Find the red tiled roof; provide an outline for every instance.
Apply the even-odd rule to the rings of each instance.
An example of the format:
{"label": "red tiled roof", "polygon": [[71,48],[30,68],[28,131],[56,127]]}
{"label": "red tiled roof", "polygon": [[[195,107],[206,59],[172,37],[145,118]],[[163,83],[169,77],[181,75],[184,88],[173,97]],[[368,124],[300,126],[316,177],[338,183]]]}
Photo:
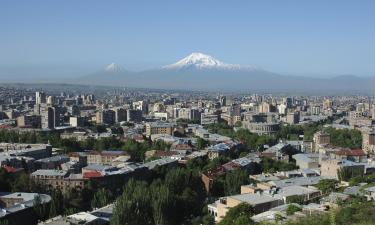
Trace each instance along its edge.
{"label": "red tiled roof", "polygon": [[16,168],[9,166],[3,166],[4,169],[9,173],[14,173],[24,170],[23,168]]}
{"label": "red tiled roof", "polygon": [[225,175],[225,171],[223,167],[221,166],[218,167],[214,169],[209,169],[204,172],[203,173],[203,174],[211,179],[213,179],[213,178]]}
{"label": "red tiled roof", "polygon": [[235,170],[240,168],[242,167],[238,164],[234,162],[229,162],[222,165],[222,167],[226,170]]}
{"label": "red tiled roof", "polygon": [[361,149],[351,149],[350,152],[350,156],[366,156],[366,153]]}
{"label": "red tiled roof", "polygon": [[102,174],[100,172],[94,171],[90,171],[92,172],[87,172],[83,173],[83,178],[91,178],[102,177]]}
{"label": "red tiled roof", "polygon": [[361,149],[341,149],[338,151],[332,153],[338,155],[353,156],[366,156],[366,153]]}

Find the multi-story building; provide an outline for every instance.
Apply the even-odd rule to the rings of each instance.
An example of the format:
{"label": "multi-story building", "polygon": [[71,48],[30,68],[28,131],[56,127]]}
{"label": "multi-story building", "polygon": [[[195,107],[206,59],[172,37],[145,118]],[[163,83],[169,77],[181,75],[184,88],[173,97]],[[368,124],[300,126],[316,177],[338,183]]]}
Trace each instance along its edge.
{"label": "multi-story building", "polygon": [[48,188],[59,190],[63,192],[65,192],[71,189],[81,189],[83,188],[85,183],[85,179],[80,175],[75,175],[73,174],[70,176],[69,172],[61,170],[46,170],[42,169],[36,171],[31,174],[31,177],[36,183]]}
{"label": "multi-story building", "polygon": [[127,121],[130,122],[141,122],[142,120],[142,112],[143,111],[134,109],[130,109],[128,110],[127,111]]}
{"label": "multi-story building", "polygon": [[295,124],[299,123],[300,117],[300,116],[299,112],[291,112],[287,114],[286,117],[286,122],[289,124]]}
{"label": "multi-story building", "polygon": [[318,132],[314,134],[313,139],[314,147],[314,151],[318,151],[319,149],[319,145],[326,145],[330,144],[330,140],[331,140],[330,134],[320,131],[318,131]]}
{"label": "multi-story building", "polygon": [[151,123],[146,123],[145,128],[146,132],[146,136],[150,137],[151,135],[156,134],[165,134],[172,135],[173,133],[173,124],[169,123],[166,123],[155,122]]}
{"label": "multi-story building", "polygon": [[96,114],[96,123],[99,124],[104,124],[113,125],[115,122],[115,111],[111,110],[98,110]]}
{"label": "multi-story building", "polygon": [[124,151],[91,151],[86,154],[87,158],[87,164],[93,164],[108,165],[112,165],[116,164],[116,159],[118,159],[120,157],[124,157],[128,159],[131,157]]}
{"label": "multi-story building", "polygon": [[121,108],[116,108],[114,109],[115,113],[115,119],[116,123],[121,123],[119,122],[127,121],[127,112],[125,108],[123,108],[119,107]]}
{"label": "multi-story building", "polygon": [[2,192],[0,195],[0,205],[1,211],[0,216],[0,220],[2,224],[15,224],[19,225],[32,224],[37,224],[39,219],[35,212],[35,207],[37,203],[36,199],[38,198],[39,204],[43,205],[47,204],[52,200],[51,196],[45,194],[33,193],[16,192],[10,193]]}
{"label": "multi-story building", "polygon": [[41,116],[39,115],[24,115],[17,118],[17,127],[24,128],[41,128]]}
{"label": "multi-story building", "polygon": [[42,128],[44,129],[48,128],[49,129],[53,129],[58,126],[60,125],[60,115],[59,108],[45,105],[42,105],[40,109],[41,121]]}
{"label": "multi-story building", "polygon": [[74,117],[70,117],[69,120],[69,125],[72,127],[80,127],[84,126],[86,118],[85,117],[75,116]]}
{"label": "multi-story building", "polygon": [[365,172],[365,168],[364,164],[352,162],[352,161],[347,160],[327,159],[329,160],[324,160],[320,163],[321,165],[321,176],[333,179],[339,179],[339,173],[341,169],[345,168],[349,168],[363,171],[363,175]]}
{"label": "multi-story building", "polygon": [[367,153],[375,153],[375,130],[364,130],[366,131],[362,131],[362,149]]}
{"label": "multi-story building", "polygon": [[219,118],[217,114],[203,113],[201,115],[201,125],[205,125],[210,124],[217,123]]}
{"label": "multi-story building", "polygon": [[35,98],[35,103],[38,104],[46,103],[46,94],[43,92],[36,92],[35,95],[36,93]]}

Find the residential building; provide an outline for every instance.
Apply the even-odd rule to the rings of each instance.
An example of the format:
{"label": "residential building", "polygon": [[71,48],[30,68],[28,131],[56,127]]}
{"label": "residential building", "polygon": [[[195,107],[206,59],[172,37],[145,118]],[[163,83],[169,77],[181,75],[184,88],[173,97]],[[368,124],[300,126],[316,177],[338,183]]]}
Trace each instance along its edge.
{"label": "residential building", "polygon": [[173,133],[173,128],[174,128],[173,124],[169,123],[153,122],[151,123],[146,123],[145,126],[146,136],[149,137],[152,135],[157,134],[163,134],[172,135]]}

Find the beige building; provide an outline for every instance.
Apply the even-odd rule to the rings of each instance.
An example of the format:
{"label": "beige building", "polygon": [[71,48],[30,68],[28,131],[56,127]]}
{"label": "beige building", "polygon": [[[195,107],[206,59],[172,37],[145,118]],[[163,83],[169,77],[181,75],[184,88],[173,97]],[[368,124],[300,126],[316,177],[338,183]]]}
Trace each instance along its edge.
{"label": "beige building", "polygon": [[327,159],[329,160],[323,160],[321,163],[321,176],[333,179],[339,179],[339,170],[343,168],[359,168],[365,170],[365,168],[363,164],[360,164],[345,160]]}
{"label": "beige building", "polygon": [[122,151],[100,151],[102,152],[96,151],[92,151],[88,153],[87,154],[87,164],[91,164],[108,165],[112,165],[116,164],[117,161],[124,157],[128,157],[128,160],[130,157],[126,152]]}
{"label": "beige building", "polygon": [[85,179],[80,176],[76,177],[72,176],[69,176],[69,174],[67,171],[59,170],[38,170],[31,174],[31,178],[37,183],[47,188],[58,190],[65,192],[71,189],[81,189],[83,188],[85,183]]}
{"label": "beige building", "polygon": [[157,134],[165,134],[172,135],[173,133],[173,125],[169,123],[160,123],[157,122],[153,123],[146,123],[145,128],[146,132],[146,136],[149,137],[152,135]]}
{"label": "beige building", "polygon": [[375,130],[367,130],[362,132],[362,149],[367,153],[375,153]]}
{"label": "beige building", "polygon": [[24,128],[41,128],[41,116],[39,115],[22,115],[24,116],[17,117],[17,127]]}
{"label": "beige building", "polygon": [[331,140],[330,134],[320,131],[318,131],[318,132],[314,134],[313,139],[314,147],[314,151],[319,151],[319,145],[329,145]]}
{"label": "beige building", "polygon": [[283,200],[275,198],[274,197],[260,194],[254,194],[248,193],[250,194],[244,194],[229,196],[221,198],[214,203],[208,205],[208,210],[210,214],[214,216],[216,222],[220,222],[225,216],[229,209],[238,205],[244,203],[250,204],[254,208],[255,214],[258,214],[269,210],[270,209],[278,206],[284,204]]}

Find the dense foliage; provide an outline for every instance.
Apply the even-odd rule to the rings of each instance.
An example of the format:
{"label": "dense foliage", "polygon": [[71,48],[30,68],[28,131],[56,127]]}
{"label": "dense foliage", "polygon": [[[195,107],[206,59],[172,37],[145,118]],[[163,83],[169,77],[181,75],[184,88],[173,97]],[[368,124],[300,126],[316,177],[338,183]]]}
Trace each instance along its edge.
{"label": "dense foliage", "polygon": [[324,194],[328,194],[336,190],[336,187],[338,183],[338,181],[334,179],[323,179],[318,182],[318,184],[314,185]]}
{"label": "dense foliage", "polygon": [[218,225],[250,225],[255,224],[251,218],[254,214],[254,210],[252,206],[248,204],[244,203],[242,203],[232,208],[230,208],[226,215]]}
{"label": "dense foliage", "polygon": [[264,157],[263,159],[262,157],[261,163],[262,171],[268,173],[273,173],[279,171],[286,171],[293,170],[299,168],[294,164],[296,163],[290,163],[281,161],[277,161],[270,158]]}
{"label": "dense foliage", "polygon": [[205,206],[205,194],[204,187],[199,175],[196,171],[182,168],[170,170],[149,184],[145,182],[131,180],[127,183],[121,196],[116,201],[114,212],[113,216],[111,220],[111,225],[116,225],[161,224],[165,225],[170,224],[188,224],[192,221],[198,222],[206,221],[212,221],[204,216],[203,210]]}
{"label": "dense foliage", "polygon": [[359,130],[351,129],[342,129],[326,128],[325,131],[330,134],[331,138],[331,144],[334,146],[340,147],[355,148],[361,148],[362,142],[362,136],[360,131]]}

